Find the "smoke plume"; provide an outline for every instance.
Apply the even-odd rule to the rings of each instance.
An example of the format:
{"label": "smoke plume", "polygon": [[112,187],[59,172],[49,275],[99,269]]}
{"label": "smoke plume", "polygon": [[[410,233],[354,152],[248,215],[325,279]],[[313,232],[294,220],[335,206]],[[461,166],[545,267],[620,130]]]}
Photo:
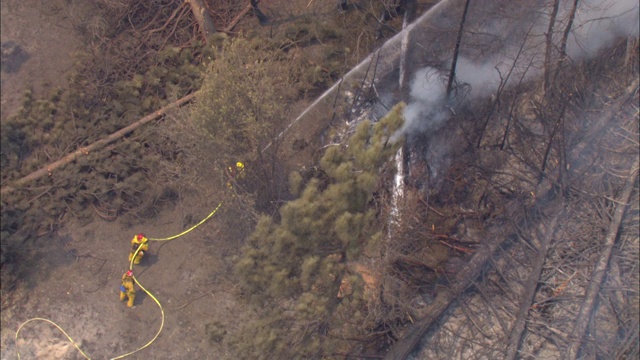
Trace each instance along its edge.
{"label": "smoke plume", "polygon": [[[468,90],[466,101],[494,95],[503,81],[506,88],[520,82],[537,77],[542,73],[545,49],[544,34],[547,30],[551,5],[539,10],[540,14],[533,24],[523,24],[521,28],[511,28],[504,24],[508,20],[498,20],[490,22],[477,32],[492,33],[496,31],[526,32],[527,36],[516,42],[506,42],[500,50],[487,57],[472,60],[465,57],[459,57],[456,69],[456,80],[458,84],[465,84]],[[579,4],[571,31],[567,43],[567,54],[573,62],[596,56],[600,50],[612,44],[615,39],[623,37],[638,37],[639,27],[639,8],[637,0],[582,0]],[[436,130],[442,126],[448,117],[445,105],[446,80],[448,76],[448,70],[426,67],[416,71],[410,83],[410,98],[404,113],[406,123],[401,133],[408,135]],[[554,41],[559,42],[567,22],[573,1],[563,0],[556,21]],[[506,39],[510,34],[492,34]],[[444,63],[451,64],[450,59]],[[465,39],[463,35],[463,48]]]}
{"label": "smoke plume", "polygon": [[[429,167],[430,186],[437,187],[441,180],[438,175],[450,165],[451,141],[437,134],[458,104],[495,96],[500,86],[505,89],[541,76],[544,69],[546,37],[549,25],[552,0],[537,11],[523,10],[529,13],[518,21],[506,16],[494,15],[494,21],[478,21],[482,26],[473,28],[475,34],[486,34],[502,41],[500,47],[489,55],[468,57],[475,54],[472,46],[478,45],[471,32],[463,34],[461,52],[464,56],[458,56],[455,80],[457,90],[453,94],[454,101],[446,98],[446,85],[449,74],[449,69],[427,67],[417,70],[411,80],[409,98],[404,112],[405,124],[397,136],[404,135],[411,142],[417,134],[422,139],[429,139],[424,156]],[[600,50],[613,44],[614,40],[625,37],[638,38],[639,26],[639,8],[637,0],[581,0],[579,4],[566,45],[567,60],[575,62],[597,56]],[[559,50],[574,0],[561,0],[554,28],[554,50]],[[490,13],[479,14],[480,10],[476,8],[476,14],[470,12],[469,16],[491,16]],[[450,58],[440,63],[451,64]],[[469,49],[465,51],[465,38]]]}

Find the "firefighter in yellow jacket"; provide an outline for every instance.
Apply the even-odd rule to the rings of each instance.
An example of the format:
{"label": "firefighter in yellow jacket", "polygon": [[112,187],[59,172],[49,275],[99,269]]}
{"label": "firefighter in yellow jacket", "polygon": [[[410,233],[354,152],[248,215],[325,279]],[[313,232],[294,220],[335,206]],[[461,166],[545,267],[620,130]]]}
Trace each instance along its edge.
{"label": "firefighter in yellow jacket", "polygon": [[243,179],[245,174],[244,171],[245,166],[243,162],[238,161],[237,163],[236,161],[235,167],[231,165],[230,164],[227,168],[227,174],[229,178],[229,181],[227,182],[227,186],[230,190],[233,186],[232,184],[233,180]]}
{"label": "firefighter in yellow jacket", "polygon": [[133,271],[129,269],[122,277],[122,283],[120,287],[120,301],[125,301],[123,300],[128,299],[127,306],[132,308],[134,305],[135,295],[135,291],[133,275]]}
{"label": "firefighter in yellow jacket", "polygon": [[134,264],[139,264],[146,251],[148,251],[149,246],[148,241],[144,234],[140,233],[140,234],[135,235],[131,241],[131,248],[129,258],[130,263],[132,259],[137,250],[140,249],[137,254],[134,260]]}

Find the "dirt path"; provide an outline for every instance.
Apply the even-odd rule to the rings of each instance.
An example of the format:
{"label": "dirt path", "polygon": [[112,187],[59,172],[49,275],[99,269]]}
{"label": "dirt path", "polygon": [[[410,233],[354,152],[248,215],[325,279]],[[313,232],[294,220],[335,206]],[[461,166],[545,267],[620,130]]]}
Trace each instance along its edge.
{"label": "dirt path", "polygon": [[[14,359],[16,355],[13,337],[20,323],[34,317],[48,318],[63,327],[81,346],[94,359],[110,358],[134,350],[152,339],[160,326],[161,314],[154,300],[138,289],[135,308],[130,309],[118,301],[118,290],[121,275],[128,269],[127,257],[130,238],[141,231],[152,237],[166,237],[182,232],[182,209],[177,207],[172,211],[166,211],[154,221],[128,228],[119,222],[96,221],[83,227],[71,224],[54,236],[40,238],[33,244],[32,257],[22,264],[28,270],[19,285],[14,297],[16,304],[2,311],[2,359]],[[222,277],[229,267],[228,258],[234,249],[228,247],[220,236],[216,219],[212,219],[199,228],[175,240],[167,242],[152,242],[148,254],[140,265],[134,268],[139,281],[160,300],[166,315],[164,329],[154,344],[133,357],[185,359],[220,357],[222,349],[208,339],[207,325],[215,320],[225,324],[232,323],[237,309],[231,293],[231,285]],[[53,327],[43,322],[35,322],[27,325],[21,333],[18,343],[23,359],[36,358],[82,358],[76,349]],[[208,212],[190,210],[194,215]]]}

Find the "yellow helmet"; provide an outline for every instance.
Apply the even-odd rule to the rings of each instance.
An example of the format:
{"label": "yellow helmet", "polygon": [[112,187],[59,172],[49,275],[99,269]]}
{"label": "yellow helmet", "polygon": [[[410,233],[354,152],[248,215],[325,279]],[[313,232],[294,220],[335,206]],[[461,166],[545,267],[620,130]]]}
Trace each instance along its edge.
{"label": "yellow helmet", "polygon": [[242,162],[238,161],[236,164],[236,166],[238,169],[242,169],[244,168],[244,164]]}

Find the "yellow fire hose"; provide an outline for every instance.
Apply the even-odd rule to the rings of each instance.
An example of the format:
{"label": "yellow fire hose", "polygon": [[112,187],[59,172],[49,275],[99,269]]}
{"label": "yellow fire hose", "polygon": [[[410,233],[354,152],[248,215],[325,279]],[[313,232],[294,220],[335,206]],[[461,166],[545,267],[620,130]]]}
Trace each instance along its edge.
{"label": "yellow fire hose", "polygon": [[[165,320],[165,314],[162,306],[158,299],[153,294],[143,287],[134,275],[133,278],[136,284],[156,302],[161,312],[161,322],[160,327],[155,335],[148,343],[137,349],[128,353],[111,358],[110,360],[122,359],[138,352],[148,347],[157,339],[163,328]],[[36,321],[44,321],[54,326],[64,334],[67,338],[78,350],[85,358],[89,360],[91,359],[69,335],[61,327],[51,320],[43,318],[33,318],[24,322],[19,326],[15,336],[16,349],[18,360],[20,360],[20,354],[18,350],[18,341],[19,333],[26,324]],[[186,234],[190,232],[211,218],[218,210],[221,206],[223,202],[220,202],[218,206],[206,217],[198,223],[190,228],[176,235],[166,238],[147,238],[151,241],[170,241]],[[140,249],[138,247],[131,258],[129,270],[133,270],[133,262]]]}

